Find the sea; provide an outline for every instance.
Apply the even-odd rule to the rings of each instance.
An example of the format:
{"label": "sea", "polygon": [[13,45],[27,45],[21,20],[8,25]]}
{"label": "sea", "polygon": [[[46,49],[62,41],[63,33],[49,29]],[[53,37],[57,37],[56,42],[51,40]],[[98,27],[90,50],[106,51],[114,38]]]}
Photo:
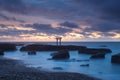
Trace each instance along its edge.
{"label": "sea", "polygon": [[[78,51],[69,51],[70,55],[70,59],[66,60],[50,60],[51,56],[50,54],[55,52],[57,51],[40,51],[35,55],[28,55],[28,53],[26,52],[22,52],[18,50],[23,46],[17,46],[17,50],[15,51],[11,51],[5,52],[5,53],[4,57],[7,58],[18,60],[20,60],[28,67],[33,67],[42,70],[46,71],[61,72],[66,72],[81,73],[95,77],[100,78],[103,80],[120,80],[120,64],[115,64],[111,63],[111,57],[112,55],[120,53],[120,42],[62,42],[62,45],[74,45],[85,46],[89,48],[108,48],[112,50],[112,53],[110,53],[106,54],[105,59],[90,59],[90,56],[92,55],[84,54],[78,54]],[[31,42],[27,43],[27,42],[23,44],[45,44],[56,45],[56,43],[54,42]],[[89,66],[79,66],[82,65],[86,65],[84,64],[89,64]],[[79,61],[74,61],[77,60]]]}

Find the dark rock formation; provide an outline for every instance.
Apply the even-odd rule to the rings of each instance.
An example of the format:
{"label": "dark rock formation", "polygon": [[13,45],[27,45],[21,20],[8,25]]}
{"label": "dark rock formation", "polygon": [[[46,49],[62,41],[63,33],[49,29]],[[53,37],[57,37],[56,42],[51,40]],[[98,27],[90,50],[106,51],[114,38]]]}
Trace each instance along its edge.
{"label": "dark rock formation", "polygon": [[28,55],[36,55],[36,51],[28,51]]}
{"label": "dark rock formation", "polygon": [[4,55],[4,51],[2,50],[0,50],[0,55]]}
{"label": "dark rock formation", "polygon": [[36,44],[32,44],[30,45],[24,46],[19,50],[22,51],[32,51],[30,50],[35,51],[56,51],[65,49],[66,50],[77,50],[87,48],[83,46],[79,46],[67,45],[62,46],[48,45],[44,45]]}
{"label": "dark rock formation", "polygon": [[87,59],[85,60],[76,60],[76,62],[84,62],[91,61]]}
{"label": "dark rock formation", "polygon": [[120,64],[120,53],[113,55],[111,59],[111,62],[114,63]]}
{"label": "dark rock formation", "polygon": [[87,64],[82,64],[79,66],[85,67],[89,67],[91,65]]}
{"label": "dark rock formation", "polygon": [[16,48],[15,44],[5,43],[0,43],[0,50],[7,51],[11,51],[16,50]]}
{"label": "dark rock formation", "polygon": [[78,49],[80,50],[77,52],[82,53],[91,54],[104,53],[109,53],[113,52],[109,49],[105,48],[98,48],[100,49],[92,48],[86,48],[82,49]]}
{"label": "dark rock formation", "polygon": [[55,53],[52,53],[51,55],[53,60],[54,59],[68,59],[70,56],[68,51],[66,50],[62,50],[60,51],[59,51]]}
{"label": "dark rock formation", "polygon": [[98,54],[94,54],[89,58],[93,59],[100,58],[105,58],[105,54],[103,53],[96,53]]}

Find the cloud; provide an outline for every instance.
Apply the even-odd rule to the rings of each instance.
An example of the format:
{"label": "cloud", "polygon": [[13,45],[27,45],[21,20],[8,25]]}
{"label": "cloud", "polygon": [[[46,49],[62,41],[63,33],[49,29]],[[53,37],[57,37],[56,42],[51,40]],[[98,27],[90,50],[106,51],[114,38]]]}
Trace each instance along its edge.
{"label": "cloud", "polygon": [[25,27],[30,27],[36,29],[36,32],[40,32],[45,33],[49,35],[63,35],[68,32],[71,32],[73,30],[60,27],[54,28],[53,29],[52,25],[48,24],[43,24],[36,23],[32,24],[29,24],[21,25]]}
{"label": "cloud", "polygon": [[0,36],[11,36],[15,37],[13,36],[19,37],[19,35],[24,33],[25,34],[31,33],[30,34],[35,32],[35,30],[31,28],[27,28],[20,26],[13,25],[9,24],[0,24]]}
{"label": "cloud", "polygon": [[0,28],[3,28],[7,26],[4,24],[0,24]]}
{"label": "cloud", "polygon": [[100,17],[98,18],[109,20],[113,20],[117,21],[120,20],[120,14],[119,16],[120,12],[120,4],[119,6],[120,1],[118,0],[75,0],[76,3],[81,4],[85,4],[85,5],[90,7],[94,12],[96,14]]}
{"label": "cloud", "polygon": [[88,32],[93,31],[95,31],[104,32],[102,33],[107,32],[105,33],[110,32],[119,32],[120,28],[120,26],[116,24],[112,23],[99,23],[91,25],[93,27],[87,28],[84,30]]}
{"label": "cloud", "polygon": [[[78,33],[87,37],[88,36],[91,38],[95,37],[97,35],[96,39],[97,38],[105,37],[110,36],[112,39],[112,36],[116,36],[116,38],[120,35],[118,35],[120,32],[120,22],[120,4],[119,6],[120,1],[118,0],[0,0],[0,9],[1,11],[6,11],[8,12],[8,15],[2,14],[2,12],[0,14],[0,19],[2,23],[2,19],[4,21],[10,22],[8,21],[19,22],[20,22],[21,26],[19,26],[16,28],[12,29],[9,27],[7,27],[11,25],[1,24],[0,25],[1,26],[0,28],[5,30],[0,30],[0,35],[7,35],[16,36],[22,34],[32,34],[43,33],[49,35],[64,35],[69,34],[72,32],[78,34]],[[15,16],[13,15],[12,18],[9,14],[13,14],[11,13],[16,14],[20,14]],[[54,27],[51,25],[56,25],[60,27]],[[24,16],[26,17],[25,22],[24,21]],[[28,32],[27,29],[30,29]],[[49,21],[45,21],[46,19]],[[42,20],[44,21],[42,22],[41,20]],[[38,17],[40,18],[35,18]],[[45,17],[45,20],[42,19],[44,19]],[[88,26],[90,27],[85,27]]]}
{"label": "cloud", "polygon": [[76,24],[71,22],[66,21],[66,22],[58,24],[61,26],[64,26],[70,28],[76,28],[80,27]]}
{"label": "cloud", "polygon": [[24,0],[0,0],[0,10],[5,10],[10,12],[19,13],[26,13],[26,7],[23,1]]}
{"label": "cloud", "polygon": [[17,19],[14,17],[7,16],[1,13],[0,14],[0,19],[2,19],[8,21],[14,21],[24,23],[26,22],[23,20]]}

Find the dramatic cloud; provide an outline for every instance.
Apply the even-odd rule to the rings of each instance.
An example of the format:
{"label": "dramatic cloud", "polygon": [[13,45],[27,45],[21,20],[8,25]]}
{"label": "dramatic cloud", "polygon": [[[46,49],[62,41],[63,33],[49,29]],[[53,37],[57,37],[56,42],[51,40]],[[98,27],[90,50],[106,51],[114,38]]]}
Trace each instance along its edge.
{"label": "dramatic cloud", "polygon": [[97,24],[93,24],[91,28],[86,28],[86,31],[93,31],[106,32],[110,32],[114,31],[115,32],[119,32],[120,30],[120,26],[116,24],[112,23],[100,23],[102,24],[98,23]]}
{"label": "dramatic cloud", "polygon": [[9,38],[9,39],[13,37],[24,37],[24,39],[26,39],[25,36],[33,39],[33,37],[35,37],[34,40],[39,38],[40,39],[41,39],[46,36],[49,37],[58,36],[56,35],[67,37],[65,38],[67,41],[68,37],[70,41],[71,40],[74,38],[76,40],[85,39],[85,38],[89,40],[104,40],[116,39],[116,40],[120,38],[120,14],[120,1],[118,0],[0,0],[0,38]]}
{"label": "dramatic cloud", "polygon": [[93,10],[95,13],[96,15],[96,12],[98,16],[103,19],[110,20],[114,19],[117,20],[119,19],[120,20],[119,16],[120,17],[119,13],[120,15],[120,4],[119,6],[120,1],[118,0],[75,0],[76,3],[81,4],[86,4],[86,6],[88,6],[93,9]]}

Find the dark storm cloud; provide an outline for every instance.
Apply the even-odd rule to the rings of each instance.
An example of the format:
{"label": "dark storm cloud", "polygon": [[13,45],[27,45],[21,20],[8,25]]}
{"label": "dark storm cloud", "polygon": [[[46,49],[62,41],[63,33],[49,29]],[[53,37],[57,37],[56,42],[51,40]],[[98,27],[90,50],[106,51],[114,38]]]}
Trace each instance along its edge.
{"label": "dark storm cloud", "polygon": [[50,24],[41,24],[35,23],[33,24],[26,24],[25,27],[31,27],[37,30],[51,30],[52,28]]}
{"label": "dark storm cloud", "polygon": [[120,0],[75,0],[74,2],[78,5],[83,4],[84,4],[84,5],[89,7],[88,11],[89,13],[91,9],[94,13],[91,13],[95,15],[89,17],[88,19],[87,17],[86,24],[88,24],[92,27],[91,28],[87,28],[83,31],[88,32],[92,32],[97,31],[101,32],[105,35],[107,36],[109,35],[113,35],[115,34],[110,34],[107,32],[115,32],[119,33],[120,29],[120,22],[119,24],[120,20],[120,7],[119,3],[120,5]]}
{"label": "dark storm cloud", "polygon": [[109,19],[113,20],[112,19],[118,20],[119,19],[120,21],[120,14],[119,16],[120,12],[120,7],[119,3],[120,5],[120,0],[75,0],[77,3],[82,4],[80,3],[85,4],[87,5],[85,6],[88,6],[94,9],[95,11],[95,15],[97,12],[100,18],[101,16],[101,18],[109,20]]}
{"label": "dark storm cloud", "polygon": [[106,23],[104,24],[98,24],[93,27],[92,30],[97,31],[105,32],[118,31],[120,30],[120,25],[118,25],[110,23]]}
{"label": "dark storm cloud", "polygon": [[112,32],[116,32],[119,33],[120,29],[120,25],[119,24],[111,23],[94,23],[96,24],[91,24],[92,27],[88,28],[86,28],[85,27],[84,32],[95,32],[96,31],[104,33],[104,35],[108,35],[106,33]]}
{"label": "dark storm cloud", "polygon": [[6,16],[0,13],[0,20],[2,18],[3,19],[8,20],[10,19]]}
{"label": "dark storm cloud", "polygon": [[63,26],[71,28],[76,28],[80,27],[76,24],[71,22],[65,21],[67,22],[61,23],[58,25]]}
{"label": "dark storm cloud", "polygon": [[51,35],[66,35],[64,34],[73,30],[67,29],[65,29],[60,27],[54,28],[49,24],[41,24],[35,23],[33,24],[24,24],[26,25],[21,24],[21,26],[24,26],[21,28],[25,28],[23,27],[28,28],[26,27],[36,29],[34,30],[30,30],[30,31],[26,29],[27,30],[18,30],[15,25],[10,25],[0,24],[0,36],[8,36],[21,37],[20,35],[23,34],[32,34],[30,35],[36,34],[37,37],[38,34],[36,33],[44,33],[50,36]]}
{"label": "dark storm cloud", "polygon": [[14,21],[24,23],[26,21],[18,19],[17,19],[14,17],[10,17],[5,15],[1,13],[0,14],[0,19],[3,19],[9,21]]}
{"label": "dark storm cloud", "polygon": [[25,13],[26,11],[26,7],[22,0],[0,0],[0,10],[5,10],[10,12],[19,13]]}
{"label": "dark storm cloud", "polygon": [[[83,33],[80,34],[85,34],[85,32],[92,32],[97,31],[101,32],[105,35],[109,35],[108,32],[119,32],[120,28],[120,7],[120,0],[0,0],[0,8],[1,12],[3,10],[11,12],[23,14],[23,13],[27,13],[28,18],[30,13],[31,14],[33,14],[30,16],[41,16],[53,20],[59,20],[59,19],[64,23],[59,23],[60,26],[64,26],[65,28],[61,27],[53,28],[52,25],[48,24],[41,24],[37,23],[31,24],[22,25],[22,26],[28,28],[30,27],[36,30],[34,31],[29,32],[24,30],[23,33],[35,33],[40,32],[50,34],[64,35],[65,33],[73,31],[72,30],[72,28],[76,28],[76,30],[79,26],[76,23],[83,25],[89,25],[92,27],[84,29],[83,28]],[[9,17],[5,15],[1,14],[0,13],[0,18],[4,18],[6,20],[11,21],[15,21],[22,22],[24,21],[17,19],[19,18]],[[12,35],[16,34],[13,32],[11,32],[12,34],[10,35]],[[65,21],[71,21],[69,22],[63,22]],[[66,29],[66,26],[67,28],[71,28],[70,29]],[[23,31],[18,31],[20,33]],[[77,22],[75,23],[71,23],[73,22]],[[5,26],[3,25],[2,25],[0,26]],[[17,34],[17,31],[14,32],[16,32]],[[111,33],[110,35],[112,35]]]}
{"label": "dark storm cloud", "polygon": [[40,32],[50,34],[51,35],[52,34],[59,35],[63,35],[68,32],[69,32],[73,31],[71,29],[67,29],[60,27],[54,28],[49,24],[43,24],[36,23],[32,24],[29,24],[21,25],[25,27],[30,27],[37,30],[36,31],[36,32]]}

